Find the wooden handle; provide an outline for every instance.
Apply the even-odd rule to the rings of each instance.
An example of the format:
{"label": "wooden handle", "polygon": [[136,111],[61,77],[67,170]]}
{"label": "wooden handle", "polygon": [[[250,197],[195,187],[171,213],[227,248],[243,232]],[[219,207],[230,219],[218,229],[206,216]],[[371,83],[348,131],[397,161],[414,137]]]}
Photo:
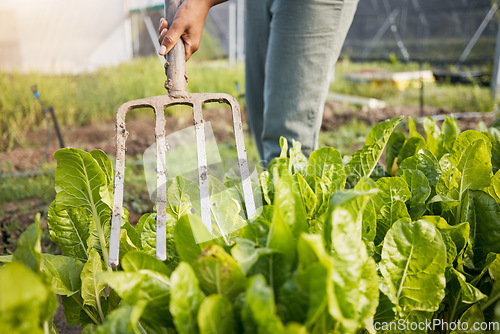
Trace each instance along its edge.
{"label": "wooden handle", "polygon": [[[183,40],[179,39],[176,44],[166,56],[165,72],[168,80],[165,83],[165,87],[168,91],[170,96],[175,97],[183,97],[187,96],[187,74],[185,56],[185,50]],[[165,0],[165,18],[170,26],[171,25],[175,16],[177,10],[183,0]]]}

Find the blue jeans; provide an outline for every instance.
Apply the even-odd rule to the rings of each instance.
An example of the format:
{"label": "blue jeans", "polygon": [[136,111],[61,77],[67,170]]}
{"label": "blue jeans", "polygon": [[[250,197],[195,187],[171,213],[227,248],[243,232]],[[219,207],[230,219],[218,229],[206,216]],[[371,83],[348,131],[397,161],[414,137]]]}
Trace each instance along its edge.
{"label": "blue jeans", "polygon": [[322,120],[324,106],[336,62],[357,7],[358,0],[246,0],[245,16],[246,93],[247,112],[251,130],[254,134],[259,153],[265,164],[280,154],[279,139],[283,135],[289,142],[293,139],[301,142],[304,154],[308,156],[317,146],[317,140]]}

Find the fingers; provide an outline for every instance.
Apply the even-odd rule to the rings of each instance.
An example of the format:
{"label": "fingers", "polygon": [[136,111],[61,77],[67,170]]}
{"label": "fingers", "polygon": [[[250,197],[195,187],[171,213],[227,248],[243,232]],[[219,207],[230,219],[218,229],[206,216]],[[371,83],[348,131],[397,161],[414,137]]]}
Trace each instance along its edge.
{"label": "fingers", "polygon": [[189,60],[189,59],[193,53],[195,53],[199,48],[199,43],[198,45],[194,45],[189,43],[185,43],[185,57],[186,61]]}
{"label": "fingers", "polygon": [[159,54],[161,55],[165,55],[166,53],[166,47],[162,45],[163,40],[165,37],[167,33],[168,29],[168,22],[163,18],[161,18],[160,23],[159,29],[158,31],[159,37],[158,39],[160,46]]}
{"label": "fingers", "polygon": [[169,30],[167,21],[163,19],[161,22],[160,30],[161,29],[159,40],[161,45],[160,47],[159,54],[163,56],[167,54],[175,45],[183,33],[185,29],[183,29],[178,23],[177,25],[175,20]]}

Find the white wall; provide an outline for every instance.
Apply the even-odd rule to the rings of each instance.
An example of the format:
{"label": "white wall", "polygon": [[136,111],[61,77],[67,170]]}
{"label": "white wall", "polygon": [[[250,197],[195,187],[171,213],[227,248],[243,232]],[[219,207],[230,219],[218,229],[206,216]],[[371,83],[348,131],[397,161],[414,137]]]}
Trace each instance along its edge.
{"label": "white wall", "polygon": [[0,69],[6,71],[17,71],[24,72],[35,71],[43,73],[78,73],[84,71],[91,71],[99,67],[119,64],[132,58],[130,23],[128,19],[128,2],[123,0],[0,0]]}

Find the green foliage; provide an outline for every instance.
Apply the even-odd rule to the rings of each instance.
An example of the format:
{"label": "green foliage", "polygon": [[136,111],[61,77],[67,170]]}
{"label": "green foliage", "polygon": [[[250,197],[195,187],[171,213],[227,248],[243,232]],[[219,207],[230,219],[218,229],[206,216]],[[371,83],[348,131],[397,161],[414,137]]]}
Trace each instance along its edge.
{"label": "green foliage", "polygon": [[[395,129],[401,118],[382,122],[371,130],[364,146],[344,165],[341,153],[331,147],[314,151],[307,161],[300,152],[300,144],[293,143],[288,157],[288,143],[282,138],[282,152],[261,175],[264,202],[259,216],[242,224],[241,207],[231,200],[215,197],[218,208],[213,210],[215,235],[211,235],[193,212],[200,211],[193,183],[181,178],[169,181],[167,189],[167,261],[155,259],[156,241],[155,213],[146,213],[133,228],[123,216],[120,244],[120,265],[115,272],[106,266],[113,171],[109,159],[101,152],[64,149],[57,152],[56,200],[51,207],[48,220],[52,240],[59,245],[62,255],[41,254],[38,224],[29,228],[20,239],[18,248],[12,257],[4,257],[0,273],[10,290],[18,286],[9,275],[34,288],[23,298],[4,292],[9,303],[0,301],[2,325],[9,329],[23,326],[34,333],[49,328],[54,308],[30,309],[35,306],[50,305],[56,293],[61,295],[68,324],[81,324],[86,333],[157,333],[161,332],[200,333],[373,333],[375,325],[404,322],[424,322],[435,319],[472,324],[497,319],[500,296],[500,199],[498,172],[493,173],[499,136],[492,130],[461,132],[453,119],[446,120],[440,128],[428,119],[421,135],[412,121],[408,135]],[[390,152],[388,174],[374,173],[384,151]],[[210,180],[212,194],[224,188],[217,180]],[[32,312],[33,318],[20,317],[21,312]],[[240,228],[226,234],[220,232],[235,226]],[[434,327],[429,333],[444,333]],[[28,298],[42,298],[28,304]]]}

